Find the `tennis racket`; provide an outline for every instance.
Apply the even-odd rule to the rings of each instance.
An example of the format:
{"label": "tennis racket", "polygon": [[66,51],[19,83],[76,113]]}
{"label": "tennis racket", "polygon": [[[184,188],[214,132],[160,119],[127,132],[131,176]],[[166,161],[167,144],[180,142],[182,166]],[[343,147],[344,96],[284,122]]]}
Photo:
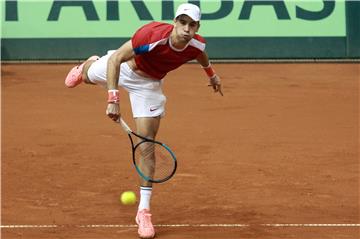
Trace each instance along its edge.
{"label": "tennis racket", "polygon": [[132,153],[133,163],[137,172],[141,177],[147,181],[154,183],[160,183],[164,182],[168,180],[175,174],[177,167],[177,163],[176,156],[168,146],[163,143],[144,137],[133,132],[123,119],[120,117],[118,121],[124,130],[128,135],[131,143],[132,149]]}

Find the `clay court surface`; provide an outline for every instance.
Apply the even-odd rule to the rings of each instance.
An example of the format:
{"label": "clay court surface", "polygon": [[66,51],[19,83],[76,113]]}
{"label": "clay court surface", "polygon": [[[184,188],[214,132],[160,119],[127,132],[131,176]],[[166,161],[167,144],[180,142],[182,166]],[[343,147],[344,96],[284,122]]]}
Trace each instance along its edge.
{"label": "clay court surface", "polygon": [[[290,64],[245,64],[213,64],[224,83],[224,97],[213,93],[207,85],[205,74],[198,65],[188,64],[168,75],[163,88],[167,97],[166,117],[162,120],[158,138],[172,147],[177,154],[179,165],[176,175],[168,182],[155,186],[152,201],[153,222],[159,239],[178,238],[235,238],[360,239],[359,199],[359,64],[316,63]],[[107,238],[137,238],[134,218],[137,208],[120,204],[118,199],[121,192],[127,190],[138,191],[138,178],[132,165],[129,141],[122,129],[105,116],[107,93],[102,87],[84,85],[71,89],[65,88],[63,81],[72,64],[3,64],[1,69],[2,103],[1,196],[2,238],[11,239],[75,238],[84,239]],[[133,126],[127,94],[121,91],[121,105],[124,118]]]}

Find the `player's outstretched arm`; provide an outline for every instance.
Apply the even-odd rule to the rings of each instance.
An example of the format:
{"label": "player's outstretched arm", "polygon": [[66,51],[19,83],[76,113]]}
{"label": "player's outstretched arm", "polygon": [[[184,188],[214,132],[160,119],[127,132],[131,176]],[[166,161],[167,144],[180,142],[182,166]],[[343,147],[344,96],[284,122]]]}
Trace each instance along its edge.
{"label": "player's outstretched arm", "polygon": [[209,86],[213,86],[212,87],[214,90],[214,92],[218,92],[223,96],[222,90],[222,86],[220,77],[217,75],[212,67],[207,54],[205,53],[207,52],[202,52],[196,59],[198,62],[202,67],[206,73],[209,78]]}
{"label": "player's outstretched arm", "polygon": [[120,64],[129,60],[134,57],[135,54],[133,50],[131,40],[130,40],[125,43],[111,55],[108,61],[107,66],[107,77],[108,99],[108,103],[106,113],[108,117],[115,121],[120,117],[119,94],[118,87],[118,83],[120,72]]}

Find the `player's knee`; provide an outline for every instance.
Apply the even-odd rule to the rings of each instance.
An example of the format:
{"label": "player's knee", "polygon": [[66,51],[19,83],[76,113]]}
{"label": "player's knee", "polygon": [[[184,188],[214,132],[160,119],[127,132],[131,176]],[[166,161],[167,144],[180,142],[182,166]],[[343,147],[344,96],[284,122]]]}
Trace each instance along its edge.
{"label": "player's knee", "polygon": [[139,117],[141,118],[136,118],[137,130],[138,134],[139,134],[144,137],[154,140],[156,136],[159,127],[160,121],[160,117]]}
{"label": "player's knee", "polygon": [[89,80],[88,71],[90,67],[94,61],[87,61],[89,62],[85,63],[82,74],[82,78],[84,82],[84,83],[89,84],[95,84]]}

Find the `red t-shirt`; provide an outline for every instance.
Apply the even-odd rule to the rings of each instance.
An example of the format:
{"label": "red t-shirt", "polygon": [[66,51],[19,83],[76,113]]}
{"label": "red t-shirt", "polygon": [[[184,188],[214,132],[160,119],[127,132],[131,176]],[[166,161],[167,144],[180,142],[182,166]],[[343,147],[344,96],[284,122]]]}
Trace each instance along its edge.
{"label": "red t-shirt", "polygon": [[170,24],[157,22],[152,22],[141,27],[132,37],[132,44],[135,54],[135,60],[139,69],[156,79],[163,79],[168,72],[173,70],[185,63],[196,58],[205,48],[205,40],[200,35],[196,34],[186,47],[180,50],[173,47],[170,41],[170,36],[174,26]]}

